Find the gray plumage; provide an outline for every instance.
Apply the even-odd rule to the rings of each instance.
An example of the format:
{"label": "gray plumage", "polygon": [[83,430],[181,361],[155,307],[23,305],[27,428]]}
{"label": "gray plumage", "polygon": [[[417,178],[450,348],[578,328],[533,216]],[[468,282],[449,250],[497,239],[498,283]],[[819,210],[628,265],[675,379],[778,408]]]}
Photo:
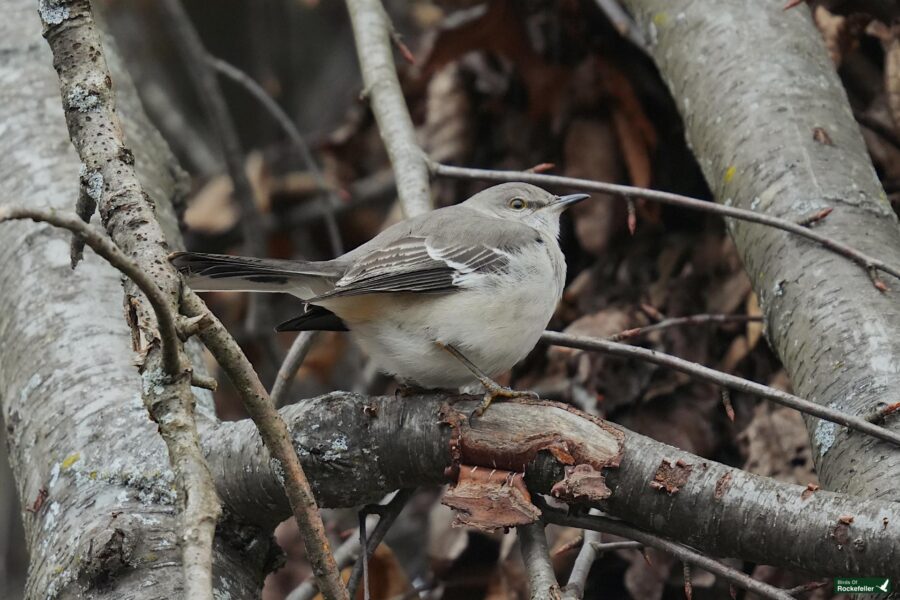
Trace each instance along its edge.
{"label": "gray plumage", "polygon": [[291,293],[314,307],[308,313],[288,322],[294,328],[350,329],[375,362],[402,381],[428,387],[457,387],[476,381],[472,373],[434,343],[451,344],[490,376],[509,369],[534,347],[561,297],[566,265],[558,245],[559,215],[569,205],[587,196],[580,194],[560,198],[527,183],[509,183],[491,187],[462,203],[397,223],[356,249],[330,261],[314,262],[278,260],[176,252],[170,259],[196,291],[231,290]]}

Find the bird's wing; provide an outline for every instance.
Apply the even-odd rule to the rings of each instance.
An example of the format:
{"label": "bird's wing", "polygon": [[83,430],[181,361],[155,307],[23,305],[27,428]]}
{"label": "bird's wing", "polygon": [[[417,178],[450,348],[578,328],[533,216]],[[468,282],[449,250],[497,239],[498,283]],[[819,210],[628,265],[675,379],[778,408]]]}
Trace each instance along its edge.
{"label": "bird's wing", "polygon": [[447,292],[466,285],[472,278],[506,269],[513,248],[498,247],[491,243],[474,241],[470,243],[450,239],[444,235],[414,236],[410,235],[392,240],[361,255],[356,255],[353,263],[336,283],[333,290],[308,301],[313,302],[322,299],[363,294],[408,292],[429,293]]}

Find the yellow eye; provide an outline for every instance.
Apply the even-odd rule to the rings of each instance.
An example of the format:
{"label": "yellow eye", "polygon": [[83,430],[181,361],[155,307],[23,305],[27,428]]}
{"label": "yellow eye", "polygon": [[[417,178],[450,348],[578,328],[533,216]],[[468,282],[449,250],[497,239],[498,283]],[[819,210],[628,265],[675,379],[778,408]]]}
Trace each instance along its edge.
{"label": "yellow eye", "polygon": [[520,210],[524,209],[527,205],[526,201],[521,198],[517,197],[509,200],[509,207],[515,210]]}

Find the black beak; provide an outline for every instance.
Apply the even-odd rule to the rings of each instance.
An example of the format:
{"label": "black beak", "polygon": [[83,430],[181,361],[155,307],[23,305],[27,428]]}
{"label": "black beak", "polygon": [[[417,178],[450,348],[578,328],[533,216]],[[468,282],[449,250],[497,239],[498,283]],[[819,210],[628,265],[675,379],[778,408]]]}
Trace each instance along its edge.
{"label": "black beak", "polygon": [[572,194],[564,196],[558,196],[552,205],[561,207],[564,210],[570,206],[575,204],[590,197],[589,194],[579,193],[577,194]]}

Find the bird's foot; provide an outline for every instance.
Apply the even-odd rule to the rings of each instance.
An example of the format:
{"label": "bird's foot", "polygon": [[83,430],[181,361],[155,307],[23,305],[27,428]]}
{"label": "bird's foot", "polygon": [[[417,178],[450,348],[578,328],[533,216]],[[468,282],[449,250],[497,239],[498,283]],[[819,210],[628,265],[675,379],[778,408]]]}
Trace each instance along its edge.
{"label": "bird's foot", "polygon": [[494,400],[501,399],[509,399],[526,397],[536,399],[540,397],[535,393],[530,391],[516,390],[502,386],[490,379],[481,380],[486,390],[481,403],[471,414],[470,418],[481,417]]}

